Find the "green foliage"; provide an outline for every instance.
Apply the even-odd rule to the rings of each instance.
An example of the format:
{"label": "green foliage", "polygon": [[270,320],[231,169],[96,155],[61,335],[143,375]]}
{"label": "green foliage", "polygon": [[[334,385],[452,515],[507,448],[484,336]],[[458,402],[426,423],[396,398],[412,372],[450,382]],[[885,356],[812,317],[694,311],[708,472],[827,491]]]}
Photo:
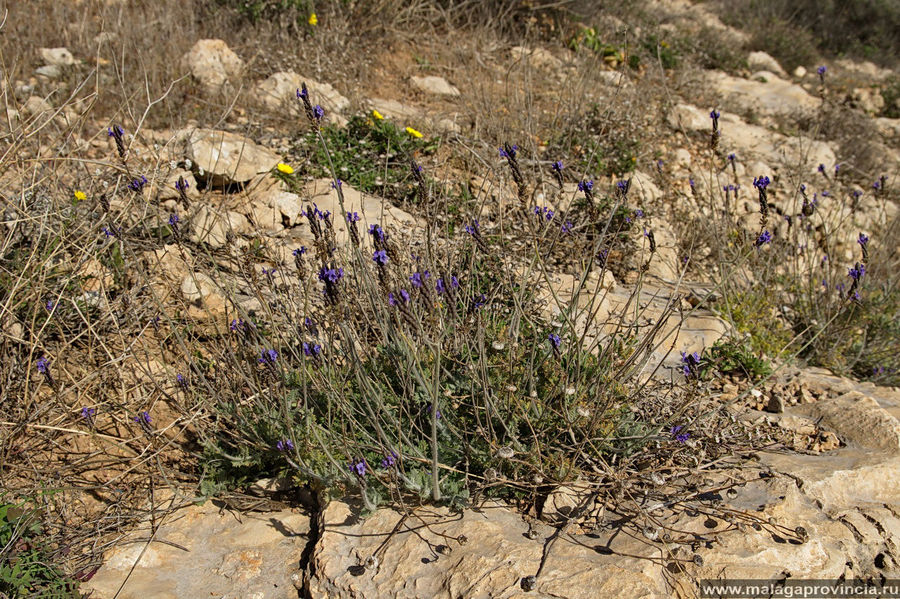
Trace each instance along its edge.
{"label": "green foliage", "polygon": [[65,599],[78,597],[77,583],[67,578],[58,567],[53,564],[40,521],[40,512],[31,501],[26,500],[9,502],[6,497],[0,497],[0,595],[12,598],[38,597]]}
{"label": "green foliage", "polygon": [[623,50],[618,46],[604,42],[594,27],[583,27],[574,35],[568,40],[568,46],[575,51],[583,47],[599,55],[605,59],[621,62],[624,55]]}
{"label": "green foliage", "polygon": [[678,54],[674,47],[667,41],[661,40],[655,35],[648,35],[643,39],[642,44],[644,48],[650,55],[655,63],[659,61],[664,69],[669,70],[673,69],[678,65],[679,61]]}
{"label": "green foliage", "polygon": [[882,114],[888,118],[900,118],[900,77],[893,77],[886,80],[883,85],[881,92],[885,102],[885,107]]}
{"label": "green foliage", "polygon": [[323,149],[314,132],[308,133],[294,144],[292,152],[309,164],[309,172],[317,176],[331,176],[330,164],[333,165],[338,178],[349,183],[356,189],[397,201],[412,201],[416,192],[415,182],[410,169],[410,162],[415,152],[430,153],[436,149],[436,142],[415,138],[391,120],[358,115],[351,118],[346,127],[330,124],[320,129],[328,148],[328,153]]}
{"label": "green foliage", "polygon": [[715,343],[709,352],[705,371],[712,375],[716,373],[729,374],[740,374],[755,382],[764,379],[772,373],[771,363],[763,357],[754,354],[747,340],[739,340],[731,338],[723,338]]}
{"label": "green foliage", "polygon": [[725,301],[714,304],[716,310],[727,320],[732,321],[739,333],[749,335],[747,346],[752,354],[775,356],[779,354],[792,338],[791,330],[786,327],[784,321],[777,317],[776,306],[777,298],[770,287],[762,285],[753,289],[737,291]]}

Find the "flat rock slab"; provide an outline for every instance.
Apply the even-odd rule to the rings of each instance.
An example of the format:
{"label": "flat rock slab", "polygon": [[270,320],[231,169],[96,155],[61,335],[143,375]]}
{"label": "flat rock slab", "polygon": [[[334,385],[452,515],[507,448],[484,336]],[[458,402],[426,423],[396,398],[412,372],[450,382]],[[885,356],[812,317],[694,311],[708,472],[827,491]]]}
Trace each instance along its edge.
{"label": "flat rock slab", "polygon": [[[445,508],[422,508],[408,518],[391,509],[380,509],[364,520],[357,519],[356,512],[346,503],[334,501],[325,509],[324,530],[314,552],[314,574],[309,582],[309,590],[312,597],[371,598],[376,597],[466,599],[551,598],[640,597],[645,599],[669,597],[662,572],[650,559],[638,559],[621,555],[602,555],[593,548],[597,541],[578,542],[565,535],[556,540],[543,556],[555,529],[538,523],[538,537],[530,540],[526,535],[529,528],[520,516],[499,504],[487,503],[479,509],[454,513]],[[535,588],[527,594],[522,587],[522,579],[536,574],[543,558],[544,564]],[[643,550],[624,540],[618,544],[628,544],[630,552]],[[644,545],[643,552],[649,554],[653,549]]]}
{"label": "flat rock slab", "polygon": [[[104,564],[94,577],[80,588],[84,592],[93,592],[92,599],[148,599],[176,599],[218,597],[230,597],[246,599],[296,599],[298,591],[294,584],[309,532],[309,517],[296,512],[243,513],[239,517],[208,502],[178,510],[167,517],[154,536],[155,541],[149,544],[145,541],[121,542],[105,556]],[[148,538],[152,531],[142,530],[132,534],[135,539]]]}

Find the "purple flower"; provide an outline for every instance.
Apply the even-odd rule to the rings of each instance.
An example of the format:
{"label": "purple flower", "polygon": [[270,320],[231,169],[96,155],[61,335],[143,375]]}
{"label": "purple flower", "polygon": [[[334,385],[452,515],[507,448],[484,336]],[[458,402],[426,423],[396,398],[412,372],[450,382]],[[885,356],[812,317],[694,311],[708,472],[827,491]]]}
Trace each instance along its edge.
{"label": "purple flower", "polygon": [[124,135],[124,131],[118,124],[108,128],[108,137],[120,138]]}
{"label": "purple flower", "polygon": [[474,236],[477,232],[480,226],[478,220],[473,220],[472,225],[467,225],[463,228],[467,233]]}
{"label": "purple flower", "polygon": [[373,261],[380,266],[385,266],[388,261],[388,256],[386,250],[376,250],[373,255]]}
{"label": "purple flower", "polygon": [[287,439],[282,439],[284,440],[279,440],[276,444],[276,449],[281,452],[286,452],[294,449],[294,445],[291,440]]}
{"label": "purple flower", "polygon": [[179,216],[176,214],[171,214],[168,220],[169,225],[175,228],[180,220]]}
{"label": "purple flower", "polygon": [[381,461],[381,467],[384,469],[388,469],[394,466],[396,461],[399,457],[397,453],[392,450]]}
{"label": "purple flower", "polygon": [[755,177],[753,182],[753,186],[760,190],[765,190],[771,182],[770,178],[767,176],[760,176],[759,178]]}
{"label": "purple flower", "polygon": [[187,383],[188,384],[186,379],[182,374],[178,373],[176,376],[176,380],[179,385],[183,387],[187,387]]}
{"label": "purple flower", "polygon": [[701,358],[699,352],[694,352],[690,354],[686,354],[685,352],[681,352],[682,369],[686,378],[695,377],[699,375],[699,367],[701,363]]}
{"label": "purple flower", "polygon": [[627,194],[630,188],[630,180],[621,180],[616,183],[616,187],[623,195]]}
{"label": "purple flower", "polygon": [[317,332],[317,327],[313,319],[308,316],[304,318],[304,325],[307,329],[312,335],[317,335],[318,331]]}
{"label": "purple flower", "polygon": [[341,187],[343,182],[339,179],[335,179],[337,180],[331,182],[331,185],[332,189],[336,189]]}
{"label": "purple flower", "polygon": [[237,319],[233,319],[230,324],[230,329],[232,332],[236,332],[244,330],[245,326],[245,322],[239,318]]}
{"label": "purple flower", "polygon": [[48,300],[45,305],[45,307],[47,311],[52,313],[56,305],[52,300]]}
{"label": "purple flower", "polygon": [[511,158],[509,157],[515,158],[518,150],[518,146],[514,144],[514,145],[506,147],[509,149],[505,149],[502,147],[499,148],[499,153],[500,157],[505,158]]}
{"label": "purple flower", "polygon": [[560,174],[564,167],[562,161],[555,161],[551,166],[552,170]]}
{"label": "purple flower", "polygon": [[175,186],[176,190],[181,191],[185,191],[189,188],[189,184],[182,178],[184,177],[180,177],[178,181],[175,184]]}
{"label": "purple flower", "polygon": [[389,305],[393,307],[397,306],[399,302],[396,299],[393,293],[394,292],[389,292],[388,295],[388,301]]}
{"label": "purple flower", "polygon": [[146,425],[151,423],[152,421],[151,417],[147,411],[142,411],[137,415],[133,417],[133,421],[142,425]]}
{"label": "purple flower", "polygon": [[765,244],[769,243],[771,241],[772,237],[771,233],[767,229],[759,235],[754,244],[758,248]]}
{"label": "purple flower", "polygon": [[128,187],[134,191],[139,192],[143,189],[143,187],[149,182],[145,176],[141,175],[139,179],[135,179],[128,184]]}
{"label": "purple flower", "polygon": [[561,225],[561,233],[566,234],[570,233],[573,229],[573,224],[571,221],[567,221]]}
{"label": "purple flower", "polygon": [[309,250],[304,246],[300,247],[302,248],[294,249],[292,253],[292,254],[295,258],[301,256],[307,252]]}
{"label": "purple flower", "polygon": [[460,288],[459,287],[459,282],[457,277],[453,275],[451,275],[450,280],[451,288],[456,289]]}
{"label": "purple flower", "polygon": [[685,443],[689,438],[689,433],[685,432],[680,432],[683,430],[683,426],[679,425],[677,426],[672,426],[670,429],[670,434],[672,434],[679,443]]}
{"label": "purple flower", "polygon": [[308,90],[304,87],[302,90],[298,88],[296,92],[296,95],[298,99],[308,98]]}
{"label": "purple flower", "polygon": [[872,186],[874,188],[872,189],[879,190],[881,187],[881,185],[880,181],[875,181]]}
{"label": "purple flower", "polygon": [[858,198],[864,193],[860,190],[853,190],[851,193],[852,197],[853,195],[854,200],[858,200]]}
{"label": "purple flower", "polygon": [[379,241],[383,241],[386,236],[382,228],[379,225],[373,224],[369,228],[369,234],[372,235],[375,240]]}
{"label": "purple flower", "polygon": [[320,105],[316,105],[313,109],[313,116],[314,116],[316,120],[321,120],[324,115],[324,110]]}
{"label": "purple flower", "polygon": [[586,191],[592,191],[594,183],[593,180],[583,180],[578,183],[578,190],[583,192]]}
{"label": "purple flower", "polygon": [[854,267],[853,267],[848,270],[848,274],[853,280],[858,282],[866,273],[866,268],[864,264],[857,262]]}
{"label": "purple flower", "polygon": [[350,469],[352,473],[354,473],[360,477],[365,477],[367,470],[367,465],[364,458],[359,459],[350,463]]}
{"label": "purple flower", "polygon": [[347,213],[346,217],[348,222],[351,223],[359,222],[360,218],[360,217],[357,212],[353,212],[351,213]]}
{"label": "purple flower", "polygon": [[436,282],[435,288],[438,294],[443,294],[446,290],[443,278],[439,278]]}
{"label": "purple flower", "polygon": [[693,178],[691,177],[689,177],[689,184],[692,189],[692,191],[695,187],[695,182]]}
{"label": "purple flower", "polygon": [[262,350],[260,358],[258,358],[258,363],[265,364],[274,364],[276,361],[278,356],[278,352],[273,349]]}
{"label": "purple flower", "polygon": [[827,71],[827,67],[823,65],[824,66],[820,66],[817,68],[817,72],[821,79],[822,78],[823,78]]}
{"label": "purple flower", "polygon": [[321,355],[322,347],[318,344],[304,342],[302,345],[302,350],[305,356],[315,358],[319,358]]}
{"label": "purple flower", "polygon": [[400,289],[399,294],[401,298],[404,303],[409,303],[410,299],[410,295],[409,294],[405,289]]}
{"label": "purple flower", "polygon": [[710,118],[714,120],[715,121],[721,116],[719,111],[715,110],[710,111]]}
{"label": "purple flower", "polygon": [[731,153],[727,155],[727,160],[732,163],[734,163],[736,159],[736,155],[735,153]]}
{"label": "purple flower", "polygon": [[49,363],[47,359],[42,357],[36,361],[36,365],[38,372],[44,375],[48,374],[49,370]]}
{"label": "purple flower", "polygon": [[327,268],[323,266],[320,270],[318,277],[320,281],[329,282],[333,284],[339,282],[343,277],[343,268]]}
{"label": "purple flower", "polygon": [[558,334],[552,333],[548,334],[548,339],[552,346],[554,351],[558,351],[561,343],[561,340]]}
{"label": "purple flower", "polygon": [[819,173],[825,174],[825,165],[821,163],[820,162],[817,169]]}
{"label": "purple flower", "polygon": [[859,235],[857,242],[862,246],[865,247],[869,241],[869,237],[863,233],[861,232]]}
{"label": "purple flower", "polygon": [[417,272],[412,274],[409,278],[414,287],[419,288],[423,286],[424,281],[428,280],[431,276],[428,270],[423,273]]}
{"label": "purple flower", "polygon": [[81,411],[81,417],[88,422],[89,426],[93,426],[94,422],[94,418],[96,414],[95,408],[83,407]]}

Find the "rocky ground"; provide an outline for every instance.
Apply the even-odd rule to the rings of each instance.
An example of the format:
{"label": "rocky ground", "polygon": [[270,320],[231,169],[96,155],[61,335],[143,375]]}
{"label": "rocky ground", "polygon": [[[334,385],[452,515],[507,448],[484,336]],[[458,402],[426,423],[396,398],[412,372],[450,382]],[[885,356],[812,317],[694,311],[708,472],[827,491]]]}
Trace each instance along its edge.
{"label": "rocky ground", "polygon": [[[637,379],[665,387],[681,376],[680,352],[704,351],[737,332],[714,308],[715,282],[696,271],[685,276],[685,211],[715,220],[721,208],[699,198],[718,197],[723,184],[744,183],[725,200],[744,236],[758,234],[760,209],[749,180],[764,173],[774,178],[772,234],[784,236],[798,183],[838,180],[837,166],[851,162],[858,182],[900,172],[900,119],[884,117],[883,85],[898,74],[859,60],[830,63],[826,80],[810,64],[788,73],[765,52],[747,53],[747,68],[733,73],[692,69],[658,76],[652,66],[630,71],[618,60],[585,60],[583,52],[550,43],[479,47],[473,42],[435,50],[446,39],[422,42],[435,64],[422,69],[415,42],[399,43],[381,55],[368,86],[287,69],[258,77],[223,39],[197,39],[179,64],[200,97],[239,96],[233,111],[217,124],[174,118],[165,127],[151,128],[139,119],[127,134],[129,164],[114,167],[117,145],[108,117],[90,113],[90,99],[65,100],[72,74],[92,59],[59,47],[35,48],[42,62],[28,79],[2,81],[9,101],[1,131],[19,149],[28,133],[45,129],[86,131],[37,148],[37,161],[63,156],[83,165],[83,172],[61,175],[69,187],[112,198],[112,209],[132,214],[129,228],[179,215],[180,238],[145,247],[139,257],[158,305],[190,320],[199,337],[218,337],[237,314],[249,319],[268,313],[277,294],[266,295],[246,282],[276,276],[276,289],[303,286],[292,267],[295,250],[316,245],[305,210],[313,202],[320,211],[359,213],[361,231],[377,224],[417,252],[434,216],[418,206],[341,185],[342,201],[331,177],[307,174],[289,183],[274,174],[282,163],[301,168],[305,151],[280,122],[305,123],[297,92],[305,84],[329,123],[346,127],[353,117],[382,118],[440,141],[439,149],[421,157],[437,183],[466,187],[462,211],[477,216],[485,235],[509,241],[507,268],[534,291],[544,319],[572,319],[593,350],[625,322],[659,328]],[[743,426],[768,451],[734,452],[676,477],[659,464],[638,472],[655,490],[644,495],[599,493],[594,485],[575,480],[550,491],[539,507],[483,498],[463,510],[395,502],[366,516],[355,497],[298,501],[292,481],[263,479],[239,493],[201,501],[191,481],[168,481],[142,504],[146,517],[132,518],[106,549],[79,589],[93,597],[471,597],[693,597],[703,578],[888,578],[900,576],[900,391],[777,359],[775,374],[759,383],[737,374],[708,382],[704,404]],[[582,278],[564,252],[552,272],[531,270],[515,246],[511,217],[518,192],[492,137],[512,118],[554,121],[571,108],[573,89],[585,95],[574,103],[622,103],[633,127],[653,126],[653,150],[632,157],[630,201],[642,208],[657,245],[650,259],[644,238],[610,266]],[[117,359],[129,411],[142,403],[137,390],[152,389],[159,440],[177,448],[201,426],[180,411],[176,378],[182,366],[169,356],[138,350]],[[857,210],[848,211],[846,198],[823,195],[816,200],[833,259],[853,263],[859,231],[886,233],[874,245],[895,247],[896,202],[850,181],[847,191],[859,190]],[[545,174],[559,144],[534,125],[524,169],[535,178],[529,202],[568,214],[580,193],[574,178],[559,186]],[[711,28],[727,39],[743,38],[702,4],[670,1],[650,4],[650,10],[665,11],[671,30]],[[57,447],[74,446],[81,456],[110,450],[127,462],[147,452],[122,441],[126,434],[82,435],[60,420]],[[84,280],[83,301],[105,311],[109,290],[127,285],[105,263],[87,258],[72,267]],[[133,470],[123,466],[89,474],[97,489],[74,500],[87,513],[105,513],[117,481]],[[868,131],[865,148],[844,132],[828,140],[838,106]],[[3,316],[4,343],[26,343],[28,324]],[[59,378],[77,378],[80,355],[59,353],[54,362]],[[122,187],[141,171],[148,179],[129,197],[109,186],[108,171],[117,171]],[[0,172],[0,190],[18,189],[23,169]],[[710,150],[711,110],[720,110],[718,154]],[[7,200],[5,223],[12,237],[21,219]],[[335,242],[349,247],[350,226],[336,222]],[[525,113],[513,115],[497,100],[501,93]],[[613,187],[623,173],[595,180],[596,187]],[[473,75],[451,63],[465,52]],[[121,431],[128,424],[113,420],[96,424]],[[191,459],[187,449],[170,460]],[[737,160],[715,161],[730,152]]]}

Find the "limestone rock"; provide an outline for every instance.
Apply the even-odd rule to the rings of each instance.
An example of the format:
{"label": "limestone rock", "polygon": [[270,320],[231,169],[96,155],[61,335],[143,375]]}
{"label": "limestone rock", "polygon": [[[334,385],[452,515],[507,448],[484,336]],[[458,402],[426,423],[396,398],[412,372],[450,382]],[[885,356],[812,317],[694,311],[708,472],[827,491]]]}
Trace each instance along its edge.
{"label": "limestone rock", "polygon": [[[764,127],[749,124],[733,114],[722,111],[719,121],[721,136],[719,144],[724,151],[737,153],[743,162],[749,164],[753,158],[778,168],[801,169],[811,174],[815,173],[819,164],[834,165],[837,160],[835,152],[828,143],[799,136],[788,137]],[[678,104],[667,115],[667,122],[674,128],[681,128],[704,135],[711,135],[712,127],[709,112],[687,104]],[[751,173],[755,176],[762,173]]]}
{"label": "limestone rock", "polygon": [[[123,599],[209,597],[239,597],[259,599],[285,599],[298,597],[294,585],[309,529],[309,520],[307,516],[291,511],[264,513],[244,513],[239,516],[210,503],[179,509],[167,517],[152,537],[161,542],[152,543],[142,542],[121,543],[106,554],[104,564],[93,578],[81,587],[96,599]],[[148,530],[135,532],[136,537],[148,538],[152,532]],[[116,592],[124,582],[121,592]]]}
{"label": "limestone rock", "polygon": [[448,82],[443,77],[435,76],[427,76],[423,77],[413,76],[411,78],[413,85],[422,91],[430,94],[450,96],[460,96],[459,90]]}
{"label": "limestone rock", "polygon": [[25,102],[23,108],[24,113],[30,116],[35,117],[49,113],[54,110],[53,106],[46,100],[38,96],[30,96]]}
{"label": "limestone rock", "polygon": [[876,114],[882,111],[885,106],[885,101],[882,95],[877,89],[867,88],[856,88],[851,93],[848,99],[852,105],[869,114]]}
{"label": "limestone rock", "polygon": [[707,75],[708,84],[723,98],[723,108],[764,117],[794,118],[817,110],[821,104],[821,100],[811,95],[800,86],[785,80],[768,71],[759,71],[750,79],[735,77],[714,70]]}
{"label": "limestone rock", "polygon": [[200,204],[191,218],[191,229],[189,239],[194,243],[204,243],[214,250],[224,247],[228,240],[229,232],[233,235],[247,234],[249,230],[249,224],[243,215],[233,211],[219,212],[204,204]]}
{"label": "limestone rock", "polygon": [[193,77],[203,86],[207,93],[217,93],[228,83],[238,82],[244,70],[244,63],[227,45],[222,39],[205,39],[197,41],[194,45],[181,59],[182,68],[190,72]]}
{"label": "limestone rock", "polygon": [[561,60],[555,56],[549,51],[543,48],[530,48],[523,46],[515,46],[509,51],[513,60],[526,60],[533,68],[544,69],[551,71],[555,71],[561,68],[563,64]]}
{"label": "limestone rock", "polygon": [[783,79],[787,79],[787,74],[775,58],[765,52],[757,51],[750,53],[747,60],[750,68],[757,71],[768,71],[774,73]]}
{"label": "limestone rock", "polygon": [[[546,542],[554,530],[540,523],[536,523],[537,538],[527,538],[529,527],[521,517],[498,503],[488,503],[475,510],[454,513],[443,507],[417,510],[414,519],[405,519],[398,511],[382,508],[364,520],[358,519],[351,506],[343,502],[331,502],[323,514],[324,529],[312,555],[315,575],[309,580],[309,591],[313,597],[369,598],[376,597],[420,598],[490,597],[500,599],[531,597],[546,599],[561,597],[573,599],[603,597],[625,597],[660,598],[669,596],[662,570],[650,561],[619,555],[603,555],[594,550],[595,540],[579,543],[561,539],[549,550],[533,591],[525,595],[521,580],[538,572]],[[647,547],[634,542],[626,553],[647,555]],[[618,540],[613,545],[615,549],[629,541]]]}
{"label": "limestone rock", "polygon": [[45,64],[58,67],[65,67],[75,65],[76,61],[71,52],[66,47],[60,47],[58,48],[42,48],[39,50],[41,57]]}
{"label": "limestone rock", "polygon": [[287,106],[295,105],[299,107],[299,101],[296,96],[297,89],[301,89],[302,84],[306,83],[312,103],[321,105],[326,110],[326,115],[342,113],[349,105],[350,101],[329,84],[316,81],[305,77],[292,71],[275,73],[257,84],[255,90],[255,97],[269,110],[276,111]]}
{"label": "limestone rock", "polygon": [[56,65],[44,65],[35,69],[34,74],[38,76],[46,78],[51,80],[60,78],[62,75],[62,71],[60,67]]}
{"label": "limestone rock", "polygon": [[[347,212],[358,212],[360,219],[357,225],[361,235],[365,234],[370,225],[377,224],[390,234],[394,232],[408,233],[417,228],[424,229],[424,223],[409,213],[381,199],[357,190],[344,182],[341,187],[344,198],[344,207]],[[318,179],[306,185],[304,196],[308,198],[309,203],[315,203],[321,212],[330,211],[333,216],[337,242],[343,243],[350,238],[346,222],[342,217],[337,192],[332,188],[330,179]],[[303,230],[310,235],[306,230],[307,226],[304,222]]]}
{"label": "limestone rock", "polygon": [[196,129],[187,136],[185,155],[192,161],[192,169],[198,180],[206,180],[214,186],[219,187],[236,183],[246,183],[259,174],[271,171],[281,159],[278,155],[242,136],[230,132],[208,129]]}

